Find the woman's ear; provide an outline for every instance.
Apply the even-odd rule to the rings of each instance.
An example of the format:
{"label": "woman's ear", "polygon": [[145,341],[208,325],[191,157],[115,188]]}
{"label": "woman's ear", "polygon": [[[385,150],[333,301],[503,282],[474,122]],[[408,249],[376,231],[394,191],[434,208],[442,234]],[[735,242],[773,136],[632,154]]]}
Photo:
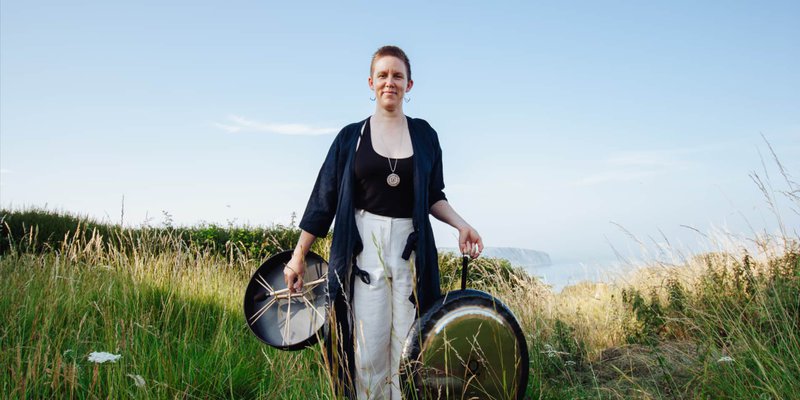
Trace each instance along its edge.
{"label": "woman's ear", "polygon": [[373,80],[371,76],[368,79],[368,83],[370,90],[374,90]]}
{"label": "woman's ear", "polygon": [[409,80],[407,86],[406,90],[404,91],[408,92],[412,89],[413,85],[413,80]]}

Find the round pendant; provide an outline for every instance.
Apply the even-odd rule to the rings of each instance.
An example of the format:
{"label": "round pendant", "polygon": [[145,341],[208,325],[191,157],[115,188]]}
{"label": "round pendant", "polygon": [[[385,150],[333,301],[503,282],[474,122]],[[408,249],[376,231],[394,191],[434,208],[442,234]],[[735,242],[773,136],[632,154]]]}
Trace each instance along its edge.
{"label": "round pendant", "polygon": [[388,175],[386,180],[388,185],[392,187],[394,187],[398,186],[400,182],[400,178],[397,174],[393,173],[389,174],[391,175]]}

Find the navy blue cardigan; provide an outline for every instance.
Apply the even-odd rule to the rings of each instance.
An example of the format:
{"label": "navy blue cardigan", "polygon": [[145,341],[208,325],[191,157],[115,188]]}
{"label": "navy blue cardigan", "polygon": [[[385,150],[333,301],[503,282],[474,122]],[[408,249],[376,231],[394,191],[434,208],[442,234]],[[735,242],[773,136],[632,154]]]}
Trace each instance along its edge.
{"label": "navy blue cardigan", "polygon": [[[335,219],[329,264],[328,294],[332,300],[339,296],[343,287],[349,295],[348,283],[355,257],[363,248],[363,243],[358,233],[355,221],[353,199],[355,190],[354,163],[356,146],[365,120],[345,126],[337,135],[319,172],[315,185],[300,223],[300,228],[318,237],[326,236],[331,224]],[[411,251],[415,253],[414,262],[417,279],[417,306],[421,312],[441,295],[439,283],[438,257],[429,217],[430,206],[437,201],[444,199],[441,149],[436,132],[425,120],[407,117],[414,156],[414,192],[413,223],[415,231],[409,238],[404,258],[408,259]]]}
{"label": "navy blue cardigan", "polygon": [[[335,138],[320,170],[315,185],[300,223],[300,228],[318,237],[325,237],[335,218],[329,261],[329,270],[327,286],[330,305],[336,318],[336,326],[338,339],[339,359],[345,357],[344,366],[335,366],[347,397],[351,397],[353,369],[353,363],[345,360],[353,360],[352,315],[347,311],[352,287],[353,272],[359,269],[355,266],[356,256],[363,250],[363,243],[356,227],[354,207],[355,179],[354,170],[356,147],[365,120],[344,127]],[[416,297],[409,300],[415,303],[420,316],[441,294],[437,252],[429,216],[430,206],[440,200],[445,199],[442,166],[441,149],[436,131],[425,120],[407,117],[408,124],[414,155],[414,193],[413,220],[414,232],[409,237],[403,256],[408,260],[413,250],[416,275]],[[328,339],[328,352],[329,360],[333,358],[330,333]]]}

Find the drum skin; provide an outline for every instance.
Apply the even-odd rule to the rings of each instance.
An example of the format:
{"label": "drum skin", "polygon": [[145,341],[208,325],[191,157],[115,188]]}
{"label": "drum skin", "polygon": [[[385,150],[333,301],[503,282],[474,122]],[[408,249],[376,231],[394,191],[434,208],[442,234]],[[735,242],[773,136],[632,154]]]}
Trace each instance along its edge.
{"label": "drum skin", "polygon": [[[278,300],[270,304],[273,299],[268,290],[262,282],[266,282],[273,290],[286,289],[283,272],[284,266],[291,260],[292,250],[274,254],[255,271],[246,289],[244,297],[244,313],[247,325],[256,336],[265,343],[277,349],[291,351],[304,349],[317,343],[320,338],[324,336],[327,314],[327,295],[325,283],[314,285],[312,290],[307,284],[304,289],[306,302],[300,298],[293,299],[290,307],[288,299]],[[304,275],[304,282],[308,283],[324,277],[328,269],[328,264],[321,256],[309,251],[306,256],[306,271]]]}
{"label": "drum skin", "polygon": [[524,335],[512,312],[499,300],[482,291],[468,289],[451,292],[440,299],[414,322],[405,342],[400,364],[400,380],[405,399],[523,399],[527,385],[529,357]]}

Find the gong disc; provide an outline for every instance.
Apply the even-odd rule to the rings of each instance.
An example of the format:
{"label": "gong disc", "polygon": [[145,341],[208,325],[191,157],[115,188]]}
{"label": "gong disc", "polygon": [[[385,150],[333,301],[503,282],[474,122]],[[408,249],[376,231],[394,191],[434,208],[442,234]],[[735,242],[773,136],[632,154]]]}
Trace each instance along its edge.
{"label": "gong disc", "polygon": [[244,301],[244,312],[248,326],[255,335],[266,344],[282,350],[298,350],[315,344],[323,334],[326,318],[327,285],[326,280],[328,264],[321,256],[309,251],[305,257],[306,265],[303,289],[297,293],[289,294],[284,280],[283,269],[291,259],[292,251],[284,251],[273,256],[263,263],[252,276],[245,292]]}
{"label": "gong disc", "polygon": [[525,339],[521,329],[513,314],[503,303],[486,293],[475,290],[462,290],[449,293],[439,300],[414,322],[406,339],[400,361],[400,380],[405,399],[522,399],[527,385],[529,356]]}

